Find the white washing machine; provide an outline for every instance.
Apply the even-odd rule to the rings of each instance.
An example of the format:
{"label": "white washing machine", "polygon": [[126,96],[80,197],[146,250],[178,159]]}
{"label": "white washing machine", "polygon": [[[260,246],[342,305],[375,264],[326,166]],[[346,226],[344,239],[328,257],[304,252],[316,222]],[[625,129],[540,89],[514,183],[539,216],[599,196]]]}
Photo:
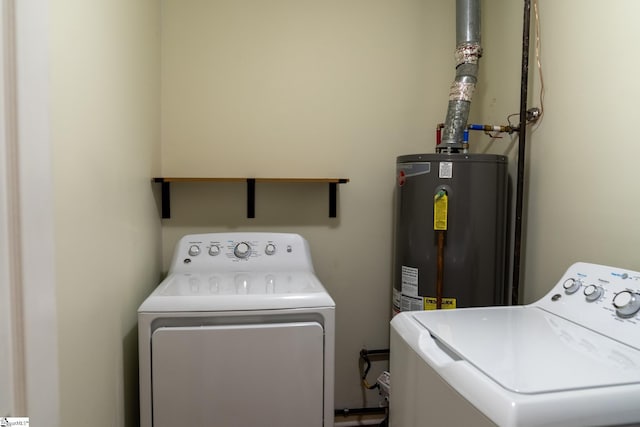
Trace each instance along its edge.
{"label": "white washing machine", "polygon": [[547,295],[535,303],[525,306],[474,308],[425,312],[402,312],[391,321],[391,369],[390,425],[394,427],[495,425],[524,427],[539,426],[640,425],[640,273],[617,268],[584,263],[573,264]]}
{"label": "white washing machine", "polygon": [[213,233],[186,235],[177,245],[168,275],[139,308],[140,413],[141,427],[188,427],[310,426],[333,427],[335,312],[335,303],[315,275],[307,241],[299,235],[280,233]]}

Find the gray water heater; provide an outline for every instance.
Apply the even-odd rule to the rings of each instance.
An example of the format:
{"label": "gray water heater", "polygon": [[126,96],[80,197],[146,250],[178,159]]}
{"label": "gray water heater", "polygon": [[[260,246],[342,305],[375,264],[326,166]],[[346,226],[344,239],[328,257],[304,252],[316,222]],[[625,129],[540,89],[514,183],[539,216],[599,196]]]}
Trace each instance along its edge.
{"label": "gray water heater", "polygon": [[[477,306],[502,305],[507,302],[505,264],[507,201],[507,160],[505,156],[482,154],[418,154],[397,157],[397,182],[395,224],[393,311],[436,309],[436,300],[439,308],[455,308]],[[446,230],[442,230],[442,215],[446,218]]]}

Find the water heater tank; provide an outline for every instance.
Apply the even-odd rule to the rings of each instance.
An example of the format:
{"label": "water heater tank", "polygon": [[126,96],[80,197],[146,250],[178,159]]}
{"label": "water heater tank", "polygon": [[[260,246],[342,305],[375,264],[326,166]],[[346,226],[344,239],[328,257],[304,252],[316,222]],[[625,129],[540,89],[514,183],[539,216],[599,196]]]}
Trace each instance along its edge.
{"label": "water heater tank", "polygon": [[[506,272],[507,163],[506,156],[482,154],[417,154],[397,157],[397,183],[395,224],[393,312],[435,309],[438,248],[438,232],[444,237],[441,253],[442,267],[441,308],[454,308],[505,304],[507,300],[505,280]],[[434,204],[439,194],[447,196],[446,231],[434,231]]]}

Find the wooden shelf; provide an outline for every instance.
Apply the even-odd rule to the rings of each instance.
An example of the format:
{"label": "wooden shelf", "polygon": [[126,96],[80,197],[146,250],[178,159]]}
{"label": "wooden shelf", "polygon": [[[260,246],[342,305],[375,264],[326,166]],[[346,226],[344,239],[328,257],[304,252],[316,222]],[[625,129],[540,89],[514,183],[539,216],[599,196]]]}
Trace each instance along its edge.
{"label": "wooden shelf", "polygon": [[329,217],[335,218],[337,215],[337,185],[350,182],[348,178],[270,178],[214,177],[157,177],[152,180],[161,184],[162,194],[162,219],[170,218],[170,183],[195,183],[199,182],[208,183],[220,183],[231,182],[246,183],[247,187],[247,218],[255,218],[255,189],[256,183],[314,183],[329,184]]}

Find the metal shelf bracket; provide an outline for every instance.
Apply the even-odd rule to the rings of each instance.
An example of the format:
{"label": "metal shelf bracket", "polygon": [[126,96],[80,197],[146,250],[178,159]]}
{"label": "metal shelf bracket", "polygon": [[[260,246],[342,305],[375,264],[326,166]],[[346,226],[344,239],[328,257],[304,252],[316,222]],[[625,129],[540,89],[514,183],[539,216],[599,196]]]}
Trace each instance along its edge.
{"label": "metal shelf bracket", "polygon": [[161,215],[163,219],[167,219],[171,218],[171,189],[170,184],[180,182],[246,182],[247,200],[247,218],[255,218],[255,204],[256,182],[284,182],[307,183],[329,183],[329,218],[337,218],[337,204],[338,184],[348,183],[350,179],[344,178],[178,178],[156,177],[153,182],[161,184]]}

